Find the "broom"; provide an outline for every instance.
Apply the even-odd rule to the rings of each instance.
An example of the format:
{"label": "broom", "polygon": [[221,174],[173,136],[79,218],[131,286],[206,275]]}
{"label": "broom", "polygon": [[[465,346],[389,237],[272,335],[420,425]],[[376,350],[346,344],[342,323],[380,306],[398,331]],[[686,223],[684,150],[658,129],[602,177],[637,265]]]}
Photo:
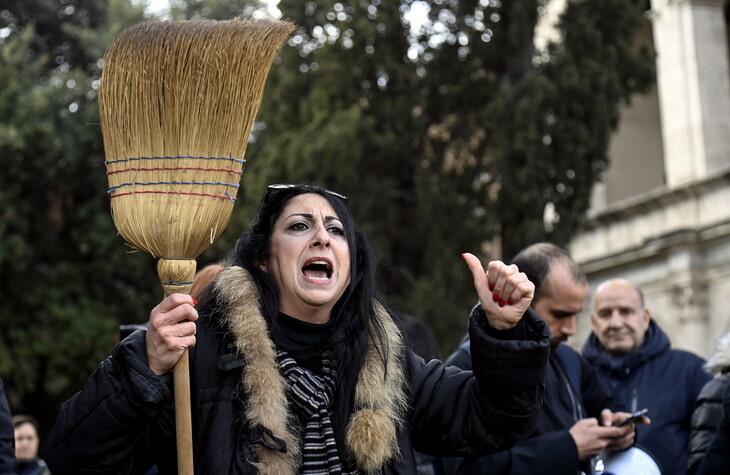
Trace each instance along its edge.
{"label": "broom", "polygon": [[[188,293],[196,270],[196,259],[224,230],[232,212],[245,162],[244,155],[253,122],[261,102],[264,84],[275,55],[294,28],[293,24],[283,21],[234,19],[229,21],[204,20],[142,23],[122,31],[107,49],[99,94],[100,121],[102,129],[113,220],[119,232],[129,245],[147,252],[158,259],[157,271],[166,297],[174,292]],[[185,475],[193,473],[192,437],[188,355],[186,349],[175,367],[174,376],[178,472]]]}

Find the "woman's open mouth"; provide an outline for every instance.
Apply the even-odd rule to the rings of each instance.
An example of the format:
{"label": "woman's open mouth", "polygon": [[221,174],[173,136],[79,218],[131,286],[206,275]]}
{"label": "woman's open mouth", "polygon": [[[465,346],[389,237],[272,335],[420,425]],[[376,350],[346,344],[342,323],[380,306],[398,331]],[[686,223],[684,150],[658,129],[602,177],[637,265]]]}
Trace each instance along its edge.
{"label": "woman's open mouth", "polygon": [[306,263],[302,269],[302,272],[305,277],[311,280],[320,281],[328,281],[332,276],[332,265],[328,260],[320,259],[312,259]]}

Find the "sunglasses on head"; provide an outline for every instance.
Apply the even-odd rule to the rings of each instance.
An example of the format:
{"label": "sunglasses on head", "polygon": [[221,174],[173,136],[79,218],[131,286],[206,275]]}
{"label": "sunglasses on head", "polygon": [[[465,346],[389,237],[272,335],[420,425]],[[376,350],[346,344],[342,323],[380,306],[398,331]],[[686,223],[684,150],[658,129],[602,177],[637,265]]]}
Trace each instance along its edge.
{"label": "sunglasses on head", "polygon": [[267,187],[266,194],[264,198],[265,202],[269,198],[272,192],[273,192],[295,188],[309,189],[315,191],[321,191],[342,200],[346,205],[348,201],[348,197],[344,195],[337,192],[315,186],[311,185],[303,184],[272,184]]}

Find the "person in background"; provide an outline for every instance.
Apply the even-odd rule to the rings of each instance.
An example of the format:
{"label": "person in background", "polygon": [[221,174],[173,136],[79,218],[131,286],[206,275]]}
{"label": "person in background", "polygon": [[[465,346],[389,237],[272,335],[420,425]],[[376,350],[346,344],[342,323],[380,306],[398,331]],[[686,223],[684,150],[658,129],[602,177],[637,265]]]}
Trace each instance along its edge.
{"label": "person in background", "polygon": [[409,347],[414,353],[422,358],[427,362],[433,359],[443,359],[437,339],[433,331],[426,323],[414,316],[406,314],[400,313],[395,315],[396,321],[404,332],[407,339],[407,343]]}
{"label": "person in background", "polygon": [[227,267],[221,263],[215,263],[205,266],[196,273],[189,293],[196,301],[210,297],[210,293],[212,289],[212,284],[220,274]]}
{"label": "person in background", "polygon": [[715,351],[704,366],[705,370],[714,376],[702,389],[697,399],[695,409],[692,417],[689,444],[688,475],[695,475],[718,429],[719,424],[723,417],[723,394],[726,388],[730,383],[730,331],[717,340]]}
{"label": "person in background", "polygon": [[722,403],[722,410],[721,417],[717,431],[697,471],[697,475],[726,475],[730,474],[730,385],[725,387]]}
{"label": "person in background", "polygon": [[663,475],[685,475],[687,468],[690,423],[696,399],[703,386],[712,378],[703,368],[704,360],[690,352],[673,349],[667,336],[653,319],[645,305],[643,293],[637,286],[624,279],[611,279],[598,285],[594,294],[591,321],[593,330],[583,348],[583,355],[610,385],[612,400],[611,407],[615,410],[632,412],[647,407],[653,424],[637,428],[638,445],[649,453],[658,463]]}
{"label": "person in background", "polygon": [[[632,445],[634,437],[634,422],[622,427],[611,427],[629,414],[608,411],[608,389],[601,384],[595,370],[574,350],[564,343],[575,334],[577,316],[581,313],[589,294],[586,276],[565,250],[551,243],[542,242],[529,246],[517,254],[512,261],[535,285],[535,295],[531,306],[551,330],[551,351],[545,383],[546,393],[542,411],[536,428],[528,439],[517,443],[512,449],[481,457],[462,460],[444,459],[443,464],[447,473],[466,474],[530,474],[575,475],[580,472],[591,472],[597,456],[604,450],[622,450]],[[479,359],[471,350],[471,345],[468,339],[447,359],[446,364],[468,369],[480,363]],[[495,288],[494,293],[501,296],[501,289]]]}
{"label": "person in background", "polygon": [[45,463],[38,455],[40,443],[39,434],[39,430],[37,422],[32,416],[26,415],[17,415],[13,417],[13,422],[15,442],[15,456],[17,460],[17,466],[16,473],[20,475],[48,475],[51,473]]}
{"label": "person in background", "polygon": [[0,377],[0,475],[8,475],[15,474],[15,468],[16,464],[14,442],[15,440],[13,426],[11,418],[11,414],[5,393],[4,384]]}
{"label": "person in background", "polygon": [[[473,350],[482,359],[472,372],[446,366],[436,359],[426,363],[407,349],[391,312],[377,293],[376,259],[365,235],[359,231],[345,196],[316,186],[279,184],[268,186],[252,224],[238,240],[228,266],[216,277],[212,296],[195,306],[191,295],[171,294],[151,311],[147,331],[137,331],[121,342],[91,376],[83,389],[62,405],[44,456],[53,473],[130,473],[133,465],[141,472],[155,464],[161,474],[177,472],[171,371],[185,349],[189,349],[192,441],[196,474],[288,474],[357,473],[403,474],[416,472],[414,450],[441,455],[483,453],[510,445],[531,433],[542,406],[544,372],[549,350],[549,332],[529,308],[535,286],[515,267],[493,260],[486,271],[476,255],[462,254],[481,303],[472,309],[470,322]],[[489,287],[497,287],[511,303],[497,304]]]}

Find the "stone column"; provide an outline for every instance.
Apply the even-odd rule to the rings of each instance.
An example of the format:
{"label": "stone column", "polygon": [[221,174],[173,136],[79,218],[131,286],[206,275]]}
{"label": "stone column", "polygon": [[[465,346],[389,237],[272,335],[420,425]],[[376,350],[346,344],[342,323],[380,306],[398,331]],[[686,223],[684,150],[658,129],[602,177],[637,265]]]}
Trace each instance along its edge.
{"label": "stone column", "polygon": [[728,46],[726,28],[723,11],[724,0],[652,0],[649,15],[652,21],[655,47],[657,54],[657,74],[667,186],[671,187],[702,178],[728,165],[730,158],[730,71],[728,64]]}

